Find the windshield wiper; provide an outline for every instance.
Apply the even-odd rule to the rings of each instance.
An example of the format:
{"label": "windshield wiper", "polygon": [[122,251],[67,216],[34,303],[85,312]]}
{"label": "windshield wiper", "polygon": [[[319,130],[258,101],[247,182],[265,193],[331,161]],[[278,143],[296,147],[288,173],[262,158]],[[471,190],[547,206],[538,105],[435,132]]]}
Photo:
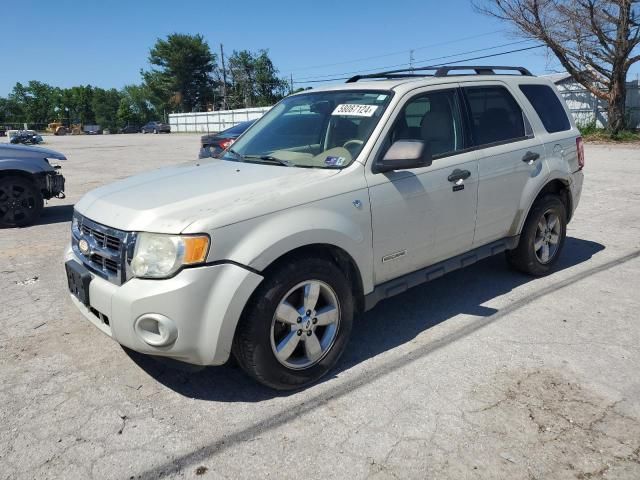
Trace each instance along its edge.
{"label": "windshield wiper", "polygon": [[245,159],[245,157],[243,155],[236,151],[230,148],[231,149],[227,149],[227,152],[232,154],[236,156],[239,160],[240,161],[244,161]]}
{"label": "windshield wiper", "polygon": [[280,165],[290,167],[295,165],[293,162],[277,158],[273,156],[267,155],[257,156],[259,155],[250,155],[242,157],[245,159],[260,160],[266,162],[274,163]]}

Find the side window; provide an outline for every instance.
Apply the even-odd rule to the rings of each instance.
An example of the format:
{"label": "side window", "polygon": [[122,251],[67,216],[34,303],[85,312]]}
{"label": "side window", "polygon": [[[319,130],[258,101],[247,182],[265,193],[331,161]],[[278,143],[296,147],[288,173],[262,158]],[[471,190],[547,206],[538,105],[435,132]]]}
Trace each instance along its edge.
{"label": "side window", "polygon": [[520,89],[524,94],[533,107],[540,118],[545,128],[548,133],[553,133],[570,130],[571,125],[566,113],[559,99],[551,87],[544,85],[520,85]]}
{"label": "side window", "polygon": [[530,136],[527,121],[519,105],[506,88],[499,86],[489,86],[485,87],[468,87],[464,89],[470,109],[473,138],[478,146],[497,143],[505,143],[522,139]]}
{"label": "side window", "polygon": [[430,144],[431,152],[434,158],[464,149],[461,118],[458,97],[455,90],[448,90],[422,94],[410,100],[405,106],[397,118],[391,134],[391,142],[404,139],[411,139],[422,140]]}

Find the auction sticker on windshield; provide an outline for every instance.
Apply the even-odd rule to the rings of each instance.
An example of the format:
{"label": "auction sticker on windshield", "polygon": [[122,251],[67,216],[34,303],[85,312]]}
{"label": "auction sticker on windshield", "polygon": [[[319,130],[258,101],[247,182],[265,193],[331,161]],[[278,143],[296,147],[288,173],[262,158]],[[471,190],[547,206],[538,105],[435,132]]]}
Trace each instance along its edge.
{"label": "auction sticker on windshield", "polygon": [[372,117],[376,110],[377,110],[378,106],[374,105],[352,104],[340,104],[333,111],[332,115],[337,116],[351,116],[368,117]]}

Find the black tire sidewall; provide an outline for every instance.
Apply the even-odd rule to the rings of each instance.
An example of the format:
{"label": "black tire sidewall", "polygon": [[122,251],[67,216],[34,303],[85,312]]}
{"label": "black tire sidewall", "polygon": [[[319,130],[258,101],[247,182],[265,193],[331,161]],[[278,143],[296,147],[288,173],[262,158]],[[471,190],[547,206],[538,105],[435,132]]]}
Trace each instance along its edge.
{"label": "black tire sidewall", "polygon": [[0,227],[20,227],[29,225],[35,222],[39,217],[44,206],[44,202],[42,194],[37,188],[33,181],[29,180],[29,179],[17,176],[11,176],[9,177],[0,178],[0,184],[16,184],[21,185],[25,188],[32,190],[35,200],[35,204],[34,208],[30,210],[30,215],[28,215],[22,220],[11,223],[0,223]]}
{"label": "black tire sidewall", "polygon": [[[335,365],[346,348],[352,328],[354,309],[354,302],[350,284],[340,269],[332,263],[323,259],[309,258],[290,263],[274,271],[263,282],[254,294],[245,311],[237,329],[234,344],[234,354],[245,371],[262,383],[273,388],[284,390],[300,388],[316,381],[324,375]],[[327,284],[334,290],[340,305],[340,321],[336,338],[329,352],[316,364],[306,369],[300,370],[289,369],[277,360],[271,346],[271,325],[277,306],[287,292],[300,283],[312,279],[321,281]]]}
{"label": "black tire sidewall", "polygon": [[[567,222],[566,207],[559,197],[552,195],[546,195],[535,203],[528,217],[523,230],[518,248],[515,252],[515,261],[518,268],[530,274],[539,276],[549,274],[559,259],[565,242]],[[545,263],[540,262],[535,253],[534,244],[537,230],[537,226],[541,216],[550,210],[557,214],[561,223],[561,228],[559,244],[555,254],[549,262]]]}

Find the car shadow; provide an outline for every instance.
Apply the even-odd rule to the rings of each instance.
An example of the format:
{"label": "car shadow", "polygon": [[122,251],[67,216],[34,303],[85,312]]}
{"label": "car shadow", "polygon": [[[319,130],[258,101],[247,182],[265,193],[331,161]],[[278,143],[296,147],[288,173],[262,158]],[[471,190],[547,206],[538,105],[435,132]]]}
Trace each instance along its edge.
{"label": "car shadow", "polygon": [[71,222],[75,205],[61,205],[45,206],[42,211],[40,218],[33,225],[46,225],[60,223]]}
{"label": "car shadow", "polygon": [[[333,378],[337,374],[378,355],[413,340],[419,334],[460,314],[488,317],[498,312],[495,308],[482,306],[487,302],[532,281],[533,277],[516,272],[509,268],[504,258],[500,255],[486,259],[471,266],[409,290],[395,297],[384,301],[355,321],[354,330],[359,333],[353,336],[345,353],[336,368],[320,382]],[[262,386],[244,374],[233,359],[223,366],[200,368],[148,356],[125,350],[134,362],[144,371],[165,386],[187,397],[220,402],[257,402],[271,398],[291,395],[296,392],[278,392]],[[604,245],[589,240],[567,237],[562,255],[556,267],[556,272],[578,265],[589,260],[597,253],[605,249]]]}

